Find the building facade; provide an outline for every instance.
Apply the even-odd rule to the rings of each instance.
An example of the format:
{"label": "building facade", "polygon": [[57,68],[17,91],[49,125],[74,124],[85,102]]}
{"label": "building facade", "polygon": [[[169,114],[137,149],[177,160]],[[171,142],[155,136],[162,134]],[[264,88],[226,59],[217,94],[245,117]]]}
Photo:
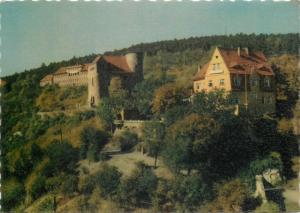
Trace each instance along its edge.
{"label": "building facade", "polygon": [[86,85],[88,88],[88,98],[87,102],[89,106],[95,106],[99,104],[101,98],[109,96],[109,87],[113,79],[116,78],[120,79],[123,88],[130,91],[134,86],[137,83],[143,80],[143,53],[129,53],[122,56],[98,56],[94,59],[92,63],[81,65],[71,66],[67,67],[63,67],[59,69],[53,74],[45,76],[40,82],[40,86],[44,86],[50,84],[56,84],[61,87]]}
{"label": "building facade", "polygon": [[211,60],[200,69],[200,66],[193,80],[193,90],[195,94],[201,91],[209,92],[215,89],[223,89],[227,92],[230,92],[234,98],[236,103],[241,107],[244,107],[251,112],[258,113],[275,112],[275,103],[274,72],[268,64],[266,58],[262,52],[250,52],[247,48],[241,49],[242,48],[234,49],[216,48],[212,55]]}

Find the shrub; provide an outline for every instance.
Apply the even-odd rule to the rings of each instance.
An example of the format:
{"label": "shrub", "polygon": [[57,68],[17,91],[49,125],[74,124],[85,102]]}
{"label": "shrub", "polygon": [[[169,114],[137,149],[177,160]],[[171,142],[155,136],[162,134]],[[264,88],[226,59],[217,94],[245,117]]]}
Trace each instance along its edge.
{"label": "shrub", "polygon": [[64,179],[65,179],[65,176],[54,176],[56,177],[51,177],[46,179],[45,184],[45,188],[47,192],[54,191],[55,191],[60,188],[61,184],[62,184]]}
{"label": "shrub", "polygon": [[3,182],[2,187],[2,195],[1,204],[5,212],[10,210],[13,207],[15,207],[24,199],[25,191],[24,187],[17,179],[13,178],[14,179],[9,179]]}
{"label": "shrub", "polygon": [[66,196],[71,196],[74,192],[78,191],[78,180],[79,182],[78,176],[74,175],[68,175],[66,178],[66,179],[62,185],[62,189],[61,187],[62,193]]}
{"label": "shrub", "polygon": [[240,180],[241,179],[236,179],[219,186],[218,184],[217,189],[217,197],[215,201],[213,203],[211,210],[214,212],[224,211],[225,212],[240,212],[244,210],[243,207],[250,196],[249,197],[248,191],[246,187]]}
{"label": "shrub", "polygon": [[186,209],[190,211],[196,211],[197,207],[199,207],[205,200],[209,200],[212,196],[212,191],[208,185],[204,183],[204,181],[198,176],[200,175],[191,175],[191,176],[184,177],[186,176],[180,176],[179,178],[172,182],[171,189],[171,197],[172,201],[176,204],[177,208],[177,210],[182,211]]}
{"label": "shrub", "polygon": [[29,198],[34,200],[36,199],[44,193],[46,192],[46,177],[42,175],[37,173],[33,173],[27,178],[25,188],[26,186],[26,192],[31,197]]}
{"label": "shrub", "polygon": [[37,208],[38,211],[41,212],[51,212],[53,210],[54,206],[54,202],[52,197],[48,196],[44,198],[39,204]]}
{"label": "shrub", "polygon": [[149,203],[156,189],[157,183],[157,178],[153,172],[151,168],[147,167],[146,165],[142,163],[138,163],[137,168],[132,174],[131,176],[127,178],[121,183],[120,188],[118,195],[118,203],[122,206],[126,208],[130,207],[141,206],[142,204]]}
{"label": "shrub", "polygon": [[88,195],[92,194],[93,191],[95,187],[96,183],[96,181],[95,176],[89,176],[84,179],[82,184],[80,190],[83,195]]}
{"label": "shrub", "polygon": [[137,134],[131,132],[127,130],[125,131],[120,135],[118,139],[119,139],[120,147],[122,151],[128,151],[132,149],[138,142],[138,138]]}
{"label": "shrub", "polygon": [[112,166],[104,165],[104,166],[100,171],[96,173],[96,181],[99,186],[101,192],[101,196],[105,198],[109,198],[108,197],[112,198],[112,196],[116,194],[118,187],[119,187],[122,174],[119,172],[117,168]]}
{"label": "shrub", "polygon": [[80,135],[81,142],[80,149],[80,155],[81,159],[85,159],[89,150],[90,157],[96,159],[96,155],[100,152],[103,147],[107,142],[108,140],[108,136],[104,131],[98,130],[92,127],[85,127],[82,131]]}
{"label": "shrub", "polygon": [[67,141],[60,142],[58,141],[54,141],[56,142],[52,142],[46,149],[46,152],[49,158],[49,162],[47,167],[48,171],[48,175],[52,173],[52,175],[62,172],[69,173],[74,173],[78,159],[78,151],[77,149],[72,147]]}

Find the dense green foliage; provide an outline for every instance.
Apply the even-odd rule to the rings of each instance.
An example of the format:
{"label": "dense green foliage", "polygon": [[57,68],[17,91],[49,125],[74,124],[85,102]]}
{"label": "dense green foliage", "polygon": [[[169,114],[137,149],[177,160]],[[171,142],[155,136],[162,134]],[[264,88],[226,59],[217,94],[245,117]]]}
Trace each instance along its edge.
{"label": "dense green foliage", "polygon": [[108,139],[108,135],[105,131],[98,130],[92,127],[85,127],[82,131],[80,137],[81,137],[80,154],[80,158],[83,159],[87,158],[91,161],[98,161],[99,159],[99,154],[104,145],[107,143]]}
{"label": "dense green foliage", "polygon": [[[298,49],[299,39],[298,34],[268,34],[270,35],[262,34],[244,34],[240,33],[235,35],[221,35],[211,36],[197,37],[193,37],[186,39],[177,39],[165,41],[161,41],[150,43],[143,43],[132,46],[118,51],[114,51],[113,53],[118,53],[130,51],[138,51],[147,52],[148,54],[155,55],[158,51],[173,52],[183,52],[188,49],[190,50],[201,49],[202,51],[206,51],[210,50],[214,46],[222,46],[232,48],[236,48],[242,46],[248,47],[252,49],[259,50],[263,50],[267,55],[274,54],[280,54],[285,53],[298,54]],[[181,60],[185,61],[186,58],[180,56]]]}

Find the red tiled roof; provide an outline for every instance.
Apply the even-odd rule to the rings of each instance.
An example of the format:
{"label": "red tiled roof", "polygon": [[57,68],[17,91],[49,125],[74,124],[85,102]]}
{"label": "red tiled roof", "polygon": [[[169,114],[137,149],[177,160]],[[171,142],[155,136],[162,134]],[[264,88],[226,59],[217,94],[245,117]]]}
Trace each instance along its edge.
{"label": "red tiled roof", "polygon": [[250,74],[254,71],[255,71],[262,75],[274,75],[273,71],[272,71],[271,67],[268,66],[267,63],[266,59],[264,55],[261,51],[252,52],[250,51],[248,55],[245,50],[241,49],[240,51],[240,55],[238,55],[238,53],[237,49],[229,49],[219,48],[221,54],[226,64],[229,69],[230,73],[245,74]]}
{"label": "red tiled roof", "polygon": [[127,62],[126,56],[117,56],[109,55],[107,56],[98,56],[94,59],[93,63],[95,63],[102,58],[108,63],[119,69],[120,71],[131,72],[134,70],[131,70]]}
{"label": "red tiled roof", "polygon": [[[274,74],[273,70],[272,69],[267,63],[266,58],[263,53],[259,51],[253,52],[249,52],[249,55],[245,50],[241,49],[240,51],[240,55],[238,55],[238,53],[237,49],[232,49],[218,48],[223,59],[230,72],[230,73],[237,74],[250,74],[254,72],[256,72],[261,75],[273,76]],[[194,81],[204,79],[206,74],[209,62],[201,69],[201,70],[197,72],[193,79]]]}
{"label": "red tiled roof", "polygon": [[194,77],[193,80],[195,81],[204,79],[208,68],[209,63],[207,63],[199,70],[198,71]]}
{"label": "red tiled roof", "polygon": [[104,59],[109,63],[124,71],[128,72],[132,72],[132,71],[129,66],[127,62],[126,56],[104,56]]}

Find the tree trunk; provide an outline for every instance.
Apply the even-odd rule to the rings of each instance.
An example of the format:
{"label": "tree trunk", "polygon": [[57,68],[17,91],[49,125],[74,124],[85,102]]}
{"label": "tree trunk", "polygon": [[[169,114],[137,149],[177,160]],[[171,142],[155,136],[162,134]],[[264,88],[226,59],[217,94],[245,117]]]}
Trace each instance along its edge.
{"label": "tree trunk", "polygon": [[156,152],[155,156],[154,167],[155,170],[157,167],[157,162],[158,154]]}

